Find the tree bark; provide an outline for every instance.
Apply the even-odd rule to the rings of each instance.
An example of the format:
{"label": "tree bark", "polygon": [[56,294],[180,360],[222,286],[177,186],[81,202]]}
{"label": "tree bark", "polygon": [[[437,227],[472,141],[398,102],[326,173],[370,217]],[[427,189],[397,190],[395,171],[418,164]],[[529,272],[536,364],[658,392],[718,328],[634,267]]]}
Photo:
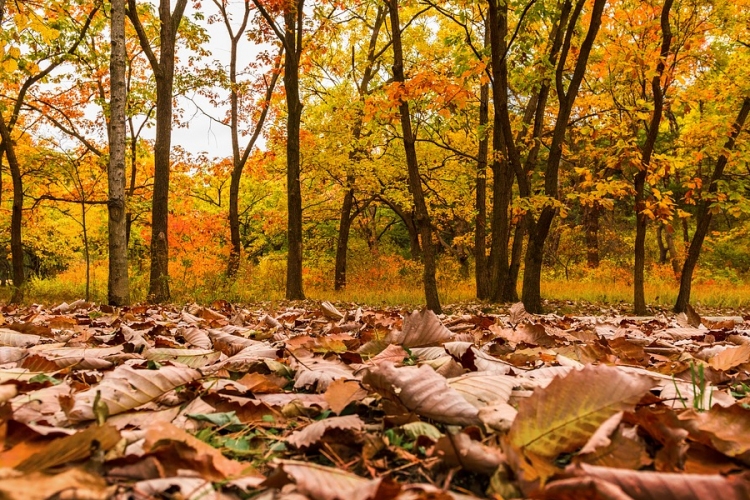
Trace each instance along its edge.
{"label": "tree bark", "polygon": [[[116,306],[129,304],[129,288],[125,191],[125,160],[126,90],[125,73],[126,65],[125,30],[125,0],[113,0],[111,10],[110,107],[110,113],[108,127],[109,153],[108,180],[108,245],[109,251],[108,304]],[[88,293],[88,241],[87,246],[87,295]]]}
{"label": "tree bark", "polygon": [[709,186],[707,195],[700,204],[695,231],[692,238],[682,270],[679,293],[673,310],[678,313],[686,311],[690,300],[692,276],[700,255],[704,239],[708,232],[712,218],[711,207],[711,197],[718,189],[717,182],[721,179],[728,160],[727,155],[734,149],[737,138],[741,131],[750,112],[750,97],[745,97],[740,111],[732,127],[730,135],[725,144],[723,150],[716,163]]}
{"label": "tree bark", "polygon": [[[562,157],[562,148],[572,108],[585,73],[590,53],[601,23],[601,19],[606,0],[595,0],[591,14],[591,20],[584,40],[580,47],[578,57],[566,91],[564,87],[563,76],[568,53],[576,23],[582,8],[582,1],[577,4],[569,23],[555,75],[555,80],[559,105],[545,172],[545,195],[554,200],[557,200],[559,168]],[[538,314],[542,311],[540,290],[541,282],[541,270],[544,244],[548,235],[556,210],[552,204],[546,204],[537,221],[530,220],[528,224],[529,232],[522,295],[522,300],[527,311]]]}
{"label": "tree bark", "polygon": [[647,313],[644,288],[645,284],[644,270],[645,266],[645,244],[646,230],[649,218],[645,211],[645,182],[656,141],[663,112],[664,100],[664,93],[661,82],[671,45],[672,35],[669,24],[669,14],[674,0],[665,0],[661,14],[660,21],[662,33],[662,43],[656,73],[652,79],[651,86],[654,102],[654,109],[650,122],[646,140],[642,149],[642,156],[640,169],[635,178],[636,237],[634,253],[635,257],[634,272],[634,314],[643,316]]}
{"label": "tree bark", "polygon": [[[427,308],[438,314],[442,313],[438,295],[436,277],[435,247],[432,241],[432,228],[424,197],[415,146],[415,138],[412,130],[410,112],[408,101],[402,100],[399,105],[399,111],[402,129],[403,141],[408,171],[409,187],[415,207],[416,223],[420,236],[424,262],[423,281]],[[398,8],[398,0],[388,0],[394,54],[393,75],[394,82],[402,85],[405,81],[403,62],[403,56]]]}
{"label": "tree bark", "polygon": [[152,206],[151,260],[148,299],[155,303],[167,302],[170,298],[169,276],[168,265],[169,261],[168,246],[168,207],[170,172],[171,135],[173,112],[173,93],[176,35],[188,0],[178,0],[173,12],[170,11],[170,0],[160,0],[158,9],[160,22],[159,36],[160,40],[158,58],[153,49],[138,16],[135,0],[128,0],[128,15],[136,31],[140,44],[150,63],[156,80],[156,130],[154,148],[154,182]]}
{"label": "tree bark", "polygon": [[293,9],[287,8],[284,13],[286,40],[284,81],[287,107],[287,196],[288,218],[288,247],[286,296],[287,300],[303,300],[305,296],[303,291],[302,270],[303,253],[302,228],[302,208],[300,174],[300,133],[302,106],[299,97],[299,58],[301,54],[303,8],[305,0],[295,0]]}
{"label": "tree bark", "polygon": [[587,266],[590,268],[598,268],[600,263],[599,254],[598,238],[599,224],[599,219],[601,208],[597,203],[584,206],[583,222],[584,226],[587,254]]}
{"label": "tree bark", "polygon": [[0,138],[2,138],[5,154],[10,170],[13,188],[13,195],[11,221],[11,251],[13,286],[13,292],[10,303],[20,303],[23,298],[25,281],[23,248],[22,243],[22,215],[24,198],[22,176],[9,129],[6,124],[4,117],[0,114]]}
{"label": "tree bark", "polygon": [[490,0],[488,20],[490,27],[490,36],[492,79],[492,93],[494,106],[492,147],[494,152],[492,161],[493,181],[493,202],[491,228],[491,245],[488,265],[490,278],[489,297],[492,302],[503,300],[502,292],[509,275],[508,256],[509,232],[509,208],[512,195],[513,171],[508,161],[507,146],[504,134],[505,120],[509,125],[507,66],[505,54],[507,49],[507,3]]}
{"label": "tree bark", "polygon": [[[478,299],[483,300],[489,298],[490,292],[486,251],[487,209],[486,197],[487,193],[487,173],[489,140],[487,132],[487,127],[489,123],[489,83],[483,83],[480,88],[479,127],[481,133],[478,148],[478,157],[475,184],[476,191],[475,206],[476,213],[475,222],[474,254],[475,260],[475,275],[476,295]],[[485,29],[485,48],[489,45],[490,28],[486,24]]]}
{"label": "tree bark", "polygon": [[[335,263],[334,282],[334,289],[338,291],[346,288],[347,259],[348,243],[353,216],[352,211],[355,199],[355,184],[356,178],[350,170],[346,177],[346,183],[347,189],[342,204],[340,214]],[[385,18],[385,10],[382,5],[379,5],[368,45],[367,60],[358,89],[360,103],[364,106],[365,97],[369,94],[369,85],[374,75],[374,66],[376,59],[376,47],[379,34]],[[353,125],[352,140],[355,146],[349,153],[349,160],[353,164],[359,161],[363,152],[356,146],[361,137],[363,122],[363,112],[358,112]]]}

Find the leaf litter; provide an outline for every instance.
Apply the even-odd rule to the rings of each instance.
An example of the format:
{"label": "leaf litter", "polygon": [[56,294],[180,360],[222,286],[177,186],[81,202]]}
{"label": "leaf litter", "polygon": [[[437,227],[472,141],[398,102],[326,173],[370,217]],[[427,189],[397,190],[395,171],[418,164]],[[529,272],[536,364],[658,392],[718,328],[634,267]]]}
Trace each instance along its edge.
{"label": "leaf litter", "polygon": [[740,316],[702,318],[696,313],[634,318],[607,311],[602,316],[530,315],[517,303],[500,314],[488,314],[468,305],[455,314],[438,316],[429,311],[384,310],[329,303],[251,308],[220,301],[209,307],[136,306],[118,309],[78,301],[53,307],[3,308],[0,332],[0,494],[5,498],[233,498],[342,500],[505,498],[575,498],[608,499],[671,498],[750,498],[750,323]]}

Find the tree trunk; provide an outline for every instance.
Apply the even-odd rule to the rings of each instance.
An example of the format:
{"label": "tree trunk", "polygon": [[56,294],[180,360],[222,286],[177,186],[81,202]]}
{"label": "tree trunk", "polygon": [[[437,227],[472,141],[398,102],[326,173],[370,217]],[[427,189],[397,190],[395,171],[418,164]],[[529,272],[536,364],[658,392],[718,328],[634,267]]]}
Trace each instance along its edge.
{"label": "tree trunk", "polygon": [[[442,313],[438,295],[436,277],[435,246],[432,241],[432,228],[424,197],[415,146],[415,138],[412,130],[410,112],[408,101],[402,100],[399,106],[399,111],[403,135],[403,140],[409,177],[409,187],[415,207],[416,217],[416,226],[419,231],[424,262],[423,281],[427,308],[438,314]],[[401,83],[405,81],[399,16],[398,9],[398,0],[388,0],[394,57],[393,72],[394,82]]]}
{"label": "tree trunk", "polygon": [[642,164],[635,178],[636,237],[635,242],[634,293],[634,312],[638,315],[646,314],[644,269],[645,265],[645,244],[646,230],[649,217],[645,212],[645,182],[656,141],[663,112],[664,98],[664,92],[661,86],[661,79],[665,68],[671,45],[672,35],[669,24],[669,14],[674,0],[665,0],[660,17],[662,36],[662,41],[659,60],[655,74],[651,81],[651,86],[654,102],[654,109],[649,125],[647,136],[642,151]]}
{"label": "tree trunk", "polygon": [[25,279],[24,270],[24,258],[22,240],[22,215],[24,198],[22,178],[18,161],[15,152],[15,147],[12,141],[10,131],[7,126],[4,117],[0,114],[0,134],[11,174],[13,189],[11,224],[11,251],[13,286],[13,292],[10,303],[20,303],[23,299]]}
{"label": "tree trunk", "polygon": [[[487,210],[486,204],[487,178],[487,172],[489,141],[487,130],[487,126],[489,122],[489,83],[483,83],[480,88],[479,127],[481,133],[478,148],[478,156],[475,185],[476,190],[475,207],[476,211],[474,248],[476,296],[480,301],[489,298],[490,293],[486,250]],[[489,45],[490,30],[488,25],[485,25],[485,48]]]}
{"label": "tree trunk", "polygon": [[674,240],[674,236],[673,234],[674,230],[671,225],[667,227],[666,234],[665,238],[667,246],[667,253],[675,276],[679,276],[680,268],[679,261]]}
{"label": "tree trunk", "polygon": [[347,175],[347,184],[348,188],[343,199],[340,217],[336,254],[334,282],[334,288],[338,291],[346,288],[347,257],[348,243],[352,219],[351,215],[354,199],[354,175]]}
{"label": "tree trunk", "polygon": [[[582,1],[578,3],[569,22],[565,40],[555,74],[555,78],[559,107],[546,166],[544,192],[550,198],[557,199],[558,189],[559,168],[562,157],[563,144],[572,108],[585,73],[590,53],[601,23],[601,17],[607,0],[595,0],[591,14],[590,24],[583,42],[580,47],[578,57],[566,91],[564,87],[564,73],[572,35],[583,5]],[[551,204],[544,206],[537,222],[529,221],[529,233],[522,294],[522,300],[527,311],[538,314],[542,311],[540,290],[541,270],[544,244],[549,232],[556,210]]]}
{"label": "tree trunk", "polygon": [[[335,264],[334,283],[335,290],[343,290],[346,286],[347,260],[348,243],[352,220],[352,211],[355,199],[355,176],[348,171],[346,181],[347,190],[341,205]],[[365,96],[369,94],[369,85],[375,73],[373,71],[376,58],[376,49],[378,37],[385,18],[385,10],[382,5],[378,5],[375,19],[368,46],[367,61],[358,87],[360,102],[364,106]],[[360,162],[362,152],[357,145],[361,137],[363,122],[363,114],[359,111],[353,126],[352,141],[355,146],[349,153],[349,159],[352,164]]]}
{"label": "tree trunk", "polygon": [[584,206],[583,222],[584,226],[587,254],[587,265],[590,269],[599,267],[600,261],[599,257],[598,236],[599,226],[600,208],[598,204],[594,204]]}
{"label": "tree trunk", "polygon": [[509,274],[508,259],[509,229],[509,208],[512,195],[513,171],[506,157],[501,159],[497,156],[506,152],[507,146],[503,133],[504,119],[508,117],[507,74],[507,61],[504,56],[507,48],[506,40],[507,32],[507,4],[490,1],[488,21],[490,26],[491,65],[492,69],[492,89],[494,109],[493,120],[493,158],[492,162],[493,180],[493,196],[491,246],[488,264],[490,279],[489,299],[494,302],[502,300],[503,290]]}
{"label": "tree trunk", "polygon": [[659,249],[659,264],[666,264],[668,255],[668,249],[664,242],[664,236],[663,238],[664,228],[664,224],[658,224],[656,228],[656,232],[657,242]]}
{"label": "tree trunk", "polygon": [[295,8],[285,10],[284,15],[286,34],[286,41],[284,81],[287,107],[287,192],[288,226],[287,233],[288,245],[286,294],[287,300],[303,300],[305,296],[303,291],[302,268],[303,255],[302,226],[302,208],[300,174],[300,133],[302,106],[299,97],[299,58],[301,53],[302,21],[304,0],[298,0],[293,4]]}
{"label": "tree trunk", "polygon": [[148,299],[154,303],[168,302],[170,297],[168,262],[168,206],[170,171],[171,135],[173,111],[173,91],[175,56],[175,43],[178,29],[188,0],[178,0],[173,12],[170,12],[170,0],[160,0],[159,7],[160,30],[159,35],[160,40],[158,58],[151,47],[149,39],[140,21],[135,0],[128,0],[128,15],[134,25],[141,47],[149,60],[156,80],[156,130],[154,148],[154,179],[152,211],[151,258]]}
{"label": "tree trunk", "polygon": [[527,215],[523,215],[518,221],[515,228],[511,253],[511,257],[509,269],[509,277],[503,291],[503,297],[505,302],[519,302],[518,289],[518,280],[521,264],[523,257],[523,243],[526,232],[527,219]]}
{"label": "tree trunk", "polygon": [[724,145],[723,151],[716,163],[708,190],[708,194],[700,204],[696,228],[682,268],[679,293],[674,309],[677,313],[686,311],[690,300],[692,276],[700,255],[704,239],[708,232],[712,218],[711,207],[711,197],[718,189],[717,182],[722,178],[724,169],[728,160],[727,155],[734,149],[737,138],[742,129],[750,111],[750,97],[745,97],[741,109],[734,123],[729,137]]}
{"label": "tree trunk", "polygon": [[[116,306],[129,304],[129,289],[125,192],[125,157],[126,91],[125,72],[126,66],[125,31],[125,0],[113,0],[111,12],[110,113],[108,128],[109,150],[108,183],[108,247],[109,251],[108,304]],[[88,298],[89,265],[87,237],[85,235],[87,251],[87,302]],[[83,214],[85,218],[85,206]]]}

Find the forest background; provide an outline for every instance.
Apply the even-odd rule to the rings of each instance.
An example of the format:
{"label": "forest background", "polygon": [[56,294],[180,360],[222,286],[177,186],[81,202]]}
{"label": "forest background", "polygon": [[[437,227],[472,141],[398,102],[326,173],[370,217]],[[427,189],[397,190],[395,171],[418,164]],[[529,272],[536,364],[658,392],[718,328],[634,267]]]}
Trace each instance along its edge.
{"label": "forest background", "polygon": [[[3,291],[9,301],[57,301],[84,296],[96,301],[252,301],[311,297],[377,303],[423,303],[438,312],[442,304],[478,298],[495,302],[522,299],[528,311],[540,312],[543,297],[632,303],[636,313],[647,313],[647,302],[684,310],[689,301],[736,307],[750,299],[748,196],[750,142],[743,128],[750,109],[750,8],[746,1],[700,0],[532,0],[496,2],[266,0],[186,2],[15,1],[0,0],[0,239]],[[190,126],[192,105],[230,132],[220,155],[196,154],[171,139],[172,130]],[[115,297],[107,287],[112,211],[119,207],[111,173],[119,171],[122,194],[125,292]],[[115,59],[115,11],[124,6],[123,59]],[[115,74],[123,86],[124,116],[115,119]],[[224,30],[225,48],[210,34]],[[116,161],[113,143],[124,148]],[[211,51],[231,54],[226,62]]]}

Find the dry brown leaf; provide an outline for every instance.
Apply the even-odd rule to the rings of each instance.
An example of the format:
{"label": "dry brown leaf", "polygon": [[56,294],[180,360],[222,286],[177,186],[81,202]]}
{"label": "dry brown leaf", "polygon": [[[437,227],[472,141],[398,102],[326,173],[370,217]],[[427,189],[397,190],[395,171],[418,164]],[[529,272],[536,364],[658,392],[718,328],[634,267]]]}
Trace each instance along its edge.
{"label": "dry brown leaf", "polygon": [[316,392],[325,392],[329,385],[334,381],[341,378],[350,379],[356,378],[352,369],[347,365],[336,359],[330,360],[313,356],[313,354],[303,349],[298,349],[292,353],[292,367],[296,370],[295,379],[295,389],[306,388],[315,388]]}
{"label": "dry brown leaf", "polygon": [[738,476],[728,478],[718,475],[709,475],[666,473],[645,471],[635,471],[579,464],[566,469],[566,473],[573,476],[594,478],[616,486],[628,496],[635,499],[648,498],[664,500],[703,500],[713,498],[725,500],[738,500],[750,498],[750,482],[746,477]]}
{"label": "dry brown leaf", "polygon": [[109,415],[115,415],[133,409],[157,398],[178,387],[198,379],[202,375],[196,370],[181,366],[164,366],[157,370],[137,370],[127,365],[123,365],[106,374],[98,385],[75,395],[73,408],[68,412],[69,418],[74,421],[94,420],[95,416],[93,407],[95,399],[100,392],[101,402],[107,405]]}
{"label": "dry brown leaf", "polygon": [[377,364],[387,361],[391,362],[397,366],[402,366],[404,359],[409,357],[409,354],[399,345],[393,344],[389,344],[386,348],[378,354],[369,360],[370,363]]}
{"label": "dry brown leaf", "polygon": [[146,431],[143,449],[149,453],[158,455],[168,474],[174,474],[181,469],[192,468],[204,478],[213,481],[220,481],[235,477],[257,475],[249,464],[231,460],[223,456],[221,451],[200,440],[181,429],[167,422],[157,422],[149,427]]}
{"label": "dry brown leaf", "polygon": [[359,381],[355,381],[342,379],[338,379],[330,384],[324,395],[325,400],[329,403],[332,412],[338,414],[345,409],[347,405],[355,401],[359,401],[368,395],[368,392],[363,389]]}
{"label": "dry brown leaf", "polygon": [[196,347],[200,349],[211,349],[213,345],[206,331],[196,327],[187,327],[182,332],[182,336],[188,344]]}
{"label": "dry brown leaf", "polygon": [[51,498],[71,498],[91,500],[105,500],[111,497],[117,486],[110,487],[102,477],[81,469],[73,468],[56,475],[48,475],[36,472],[17,477],[0,480],[0,495],[3,499],[12,500],[43,500]]}
{"label": "dry brown leaf", "polygon": [[279,460],[273,474],[262,484],[268,487],[279,488],[291,482],[295,483],[298,491],[314,500],[389,500],[397,497],[400,490],[399,486],[381,478],[369,480],[344,471],[315,464],[288,460]]}
{"label": "dry brown leaf", "polygon": [[522,302],[517,302],[512,305],[509,310],[509,321],[512,325],[516,325],[529,316]]}
{"label": "dry brown leaf", "polygon": [[41,336],[32,334],[22,333],[6,328],[0,328],[0,345],[5,346],[24,348],[30,347],[39,343],[41,339]]}
{"label": "dry brown leaf", "polygon": [[487,426],[496,431],[503,432],[507,432],[510,428],[518,413],[514,407],[506,403],[496,403],[479,409],[478,415],[481,421]]}
{"label": "dry brown leaf", "polygon": [[453,335],[451,331],[446,328],[432,311],[424,308],[423,310],[414,312],[404,318],[402,330],[392,342],[408,348],[435,346],[439,346],[446,342],[450,341]]}
{"label": "dry brown leaf", "polygon": [[174,361],[193,368],[200,368],[213,363],[220,358],[221,352],[208,349],[190,349],[168,348],[155,348],[145,350],[143,354],[144,359],[162,362],[165,361]]}
{"label": "dry brown leaf", "polygon": [[465,400],[459,393],[448,385],[447,380],[425,365],[415,370],[409,367],[397,368],[387,362],[368,369],[362,381],[384,395],[399,400],[406,408],[420,415],[444,423],[460,425],[475,425],[480,423],[478,416],[478,409]]}
{"label": "dry brown leaf", "polygon": [[319,441],[329,429],[337,429],[357,431],[362,431],[364,428],[364,422],[356,415],[349,415],[341,417],[333,417],[317,421],[300,430],[296,431],[286,438],[286,441],[297,448],[301,448],[308,447],[319,442]]}
{"label": "dry brown leaf", "polygon": [[471,372],[457,377],[448,379],[448,385],[459,393],[471,404],[479,409],[495,403],[507,403],[513,389],[516,384],[516,378],[500,374],[496,372]]}
{"label": "dry brown leaf", "polygon": [[449,468],[459,466],[468,471],[488,475],[493,474],[506,460],[504,455],[499,448],[484,445],[480,442],[472,440],[468,434],[462,432],[455,434],[449,434],[440,438],[435,445],[435,452]]}
{"label": "dry brown leaf", "polygon": [[42,449],[19,464],[15,468],[23,473],[43,472],[51,468],[88,458],[93,452],[109,450],[119,442],[121,438],[120,434],[113,426],[107,425],[102,426],[92,425],[86,429],[70,436],[66,436],[53,440]]}
{"label": "dry brown leaf", "polygon": [[520,403],[517,416],[509,434],[512,445],[519,449],[528,450],[545,457],[554,457],[561,453],[573,451],[585,444],[604,421],[619,411],[632,410],[637,402],[655,383],[648,377],[628,376],[615,368],[603,366],[586,366],[581,370],[575,370],[563,378],[555,379],[545,388],[537,389],[533,395]]}
{"label": "dry brown leaf", "polygon": [[170,478],[163,478],[151,479],[137,482],[133,486],[133,495],[139,498],[160,498],[164,496],[175,498],[179,492],[178,498],[188,500],[217,500],[221,497],[215,492],[211,482],[201,478],[191,477],[172,477]]}
{"label": "dry brown leaf", "polygon": [[712,446],[719,451],[730,457],[743,457],[746,463],[750,464],[750,423],[750,411],[738,405],[725,408],[717,405],[704,412],[689,411],[679,415],[679,419],[684,422],[692,438]]}
{"label": "dry brown leaf", "polygon": [[750,344],[745,344],[738,347],[729,347],[713,357],[709,360],[709,365],[716,370],[726,371],[749,361],[750,359]]}

